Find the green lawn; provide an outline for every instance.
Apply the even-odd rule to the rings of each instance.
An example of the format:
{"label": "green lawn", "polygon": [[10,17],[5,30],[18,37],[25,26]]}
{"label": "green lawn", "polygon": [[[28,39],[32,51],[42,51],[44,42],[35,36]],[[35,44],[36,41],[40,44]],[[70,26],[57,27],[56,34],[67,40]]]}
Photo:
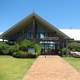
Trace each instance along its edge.
{"label": "green lawn", "polygon": [[23,77],[26,71],[28,71],[35,59],[20,59],[14,58],[10,56],[0,56],[0,80],[22,80]]}
{"label": "green lawn", "polygon": [[65,57],[63,58],[67,61],[75,68],[79,71],[80,71],[80,58],[69,57]]}

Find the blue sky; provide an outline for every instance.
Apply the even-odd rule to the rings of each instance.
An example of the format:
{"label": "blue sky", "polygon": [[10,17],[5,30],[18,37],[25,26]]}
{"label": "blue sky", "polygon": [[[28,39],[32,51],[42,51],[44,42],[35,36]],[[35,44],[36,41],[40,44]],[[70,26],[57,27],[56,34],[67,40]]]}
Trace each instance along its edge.
{"label": "blue sky", "polygon": [[34,11],[39,15],[45,19],[49,22],[54,25],[58,28],[78,28],[79,30],[80,26],[80,0],[0,0],[0,32],[3,32],[9,28],[13,25],[20,21],[22,19],[30,14]]}

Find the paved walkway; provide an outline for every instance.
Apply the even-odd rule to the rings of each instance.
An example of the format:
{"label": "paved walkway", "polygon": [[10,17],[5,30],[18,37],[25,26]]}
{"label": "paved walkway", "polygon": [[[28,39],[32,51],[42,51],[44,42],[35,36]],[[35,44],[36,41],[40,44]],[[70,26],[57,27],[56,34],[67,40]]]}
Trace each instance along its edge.
{"label": "paved walkway", "polygon": [[46,59],[45,56],[41,56],[38,58],[37,59],[32,66],[28,73],[25,75],[23,80],[80,80],[80,73],[76,71],[73,67],[68,64],[68,63],[58,56],[46,56]]}

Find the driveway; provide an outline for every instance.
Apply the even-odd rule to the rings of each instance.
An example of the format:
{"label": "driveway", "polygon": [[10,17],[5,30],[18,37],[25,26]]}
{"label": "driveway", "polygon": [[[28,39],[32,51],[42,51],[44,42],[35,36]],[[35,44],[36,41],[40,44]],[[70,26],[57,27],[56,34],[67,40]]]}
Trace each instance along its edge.
{"label": "driveway", "polygon": [[70,65],[60,57],[58,56],[45,56],[47,57],[43,56],[39,56],[30,69],[25,75],[23,79],[24,80],[80,80],[80,73],[78,72],[76,71],[78,70],[76,70]]}

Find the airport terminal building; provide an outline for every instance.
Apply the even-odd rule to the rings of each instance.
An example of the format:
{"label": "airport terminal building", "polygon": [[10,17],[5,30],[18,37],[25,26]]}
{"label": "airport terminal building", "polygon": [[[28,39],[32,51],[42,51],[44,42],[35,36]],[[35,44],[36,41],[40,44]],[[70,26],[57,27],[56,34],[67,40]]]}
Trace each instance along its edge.
{"label": "airport terminal building", "polygon": [[67,47],[67,45],[69,41],[71,38],[62,32],[53,25],[52,25],[42,18],[36,14],[34,13],[32,13],[32,14],[28,16],[13,26],[2,34],[1,37],[3,40],[3,41],[6,40],[15,42],[20,41],[25,39],[30,40],[32,40],[40,44],[41,44],[42,49],[42,53],[45,54],[47,51],[48,55],[50,52],[50,54],[57,53],[58,50],[62,48]]}

